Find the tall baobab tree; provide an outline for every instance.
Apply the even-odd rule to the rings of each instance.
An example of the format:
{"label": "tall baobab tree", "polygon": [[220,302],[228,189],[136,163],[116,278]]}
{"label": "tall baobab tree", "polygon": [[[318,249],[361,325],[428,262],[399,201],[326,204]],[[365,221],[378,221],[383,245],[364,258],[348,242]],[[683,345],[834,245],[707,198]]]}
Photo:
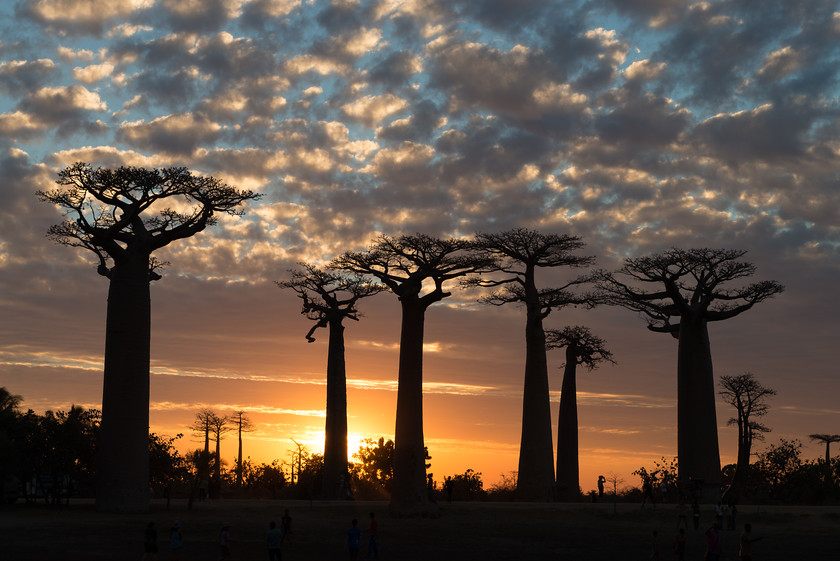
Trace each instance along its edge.
{"label": "tall baobab tree", "polygon": [[[188,428],[201,437],[203,434],[204,444],[203,454],[195,454],[197,476],[199,483],[199,493],[209,492],[210,466],[211,453],[210,452],[210,438],[215,426],[220,422],[220,416],[210,408],[202,408],[196,413],[194,422]],[[200,495],[200,499],[206,498]]]}
{"label": "tall baobab tree", "polygon": [[559,500],[577,500],[580,496],[578,427],[576,378],[577,366],[581,365],[591,371],[603,362],[615,363],[612,353],[606,349],[606,344],[603,339],[592,334],[588,328],[581,326],[573,326],[558,330],[546,330],[546,345],[548,349],[565,348],[565,361],[558,420],[556,477]]}
{"label": "tall baobab tree", "polygon": [[68,219],[49,228],[47,236],[59,244],[90,250],[98,260],[97,272],[109,280],[99,461],[96,497],[97,509],[113,511],[147,511],[149,507],[149,464],[148,447],[150,340],[151,317],[150,282],[161,278],[153,252],[175,241],[193,236],[215,222],[218,213],[241,214],[241,204],[258,197],[251,191],[240,191],[212,177],[194,175],[184,168],[147,169],[122,166],[114,170],[92,167],[85,163],[77,163],[59,172],[56,190],[37,192],[41,200],[58,206],[66,212]]}
{"label": "tall baobab tree", "polygon": [[225,416],[214,416],[211,422],[211,432],[215,441],[215,455],[214,474],[212,479],[211,492],[211,498],[220,499],[221,481],[221,466],[222,462],[220,452],[220,442],[224,435],[232,431],[233,427],[229,418]]}
{"label": "tall baobab tree", "polygon": [[325,439],[322,495],[329,500],[349,497],[347,426],[346,372],[343,319],[359,320],[360,314],[356,306],[361,299],[388,289],[384,285],[371,282],[360,275],[348,275],[321,269],[307,263],[300,263],[302,269],[292,270],[290,280],[278,282],[278,286],[294,290],[302,301],[302,314],[315,323],[305,336],[308,342],[315,342],[313,335],[318,328],[329,328]]}
{"label": "tall baobab tree", "polygon": [[255,428],[252,422],[247,416],[245,412],[241,410],[235,412],[229,416],[230,423],[234,426],[237,431],[238,437],[238,450],[236,470],[236,485],[241,487],[243,482],[243,457],[242,436],[243,432],[252,432]]}
{"label": "tall baobab tree", "polygon": [[583,274],[552,288],[538,288],[536,278],[537,268],[579,268],[592,265],[594,257],[574,255],[585,245],[578,236],[545,234],[522,227],[495,234],[477,233],[478,254],[496,262],[491,270],[500,274],[500,278],[472,278],[468,284],[498,289],[480,301],[499,306],[512,303],[524,305],[526,312],[525,338],[526,352],[524,380],[522,424],[516,496],[521,500],[548,500],[552,497],[555,481],[546,345],[543,321],[553,311],[572,305],[594,306],[596,302],[591,294],[578,293],[573,289],[590,281],[590,277]]}
{"label": "tall baobab tree", "polygon": [[399,298],[402,313],[401,324],[397,405],[395,431],[394,473],[390,510],[393,516],[412,516],[430,514],[437,508],[428,500],[425,462],[426,456],[423,433],[423,419],[422,368],[425,314],[428,307],[452,294],[444,290],[445,282],[484,270],[488,262],[471,254],[472,242],[465,239],[441,239],[422,234],[395,237],[379,236],[367,252],[347,252],[333,261],[329,267],[376,278]]}
{"label": "tall baobab tree", "polygon": [[812,434],[808,437],[814,441],[823,442],[826,446],[826,454],[825,458],[826,468],[826,483],[831,483],[831,467],[830,444],[836,442],[840,442],[840,435],[836,434]]}
{"label": "tall baobab tree", "polygon": [[[747,251],[708,248],[686,249],[673,248],[662,253],[640,258],[628,258],[616,273],[599,273],[599,286],[605,299],[610,303],[639,313],[647,319],[649,331],[669,334],[678,340],[677,364],[678,392],[678,442],[679,476],[682,481],[702,482],[703,501],[716,501],[720,494],[720,462],[715,405],[714,379],[708,323],[730,319],[747,311],[757,304],[782,292],[785,288],[777,281],[764,281],[728,288],[724,286],[753,276],[757,270],[754,264],[739,260]],[[653,286],[650,292],[644,286]]]}
{"label": "tall baobab tree", "polygon": [[747,372],[736,376],[721,375],[719,383],[720,387],[719,393],[727,403],[736,408],[736,416],[729,419],[728,424],[737,426],[738,433],[737,461],[734,475],[730,484],[725,493],[728,499],[730,494],[736,502],[744,493],[749,466],[753,441],[758,440],[763,440],[765,433],[770,432],[770,428],[758,422],[755,418],[765,416],[769,410],[768,398],[776,394],[775,390],[764,386],[756,380],[752,373]]}

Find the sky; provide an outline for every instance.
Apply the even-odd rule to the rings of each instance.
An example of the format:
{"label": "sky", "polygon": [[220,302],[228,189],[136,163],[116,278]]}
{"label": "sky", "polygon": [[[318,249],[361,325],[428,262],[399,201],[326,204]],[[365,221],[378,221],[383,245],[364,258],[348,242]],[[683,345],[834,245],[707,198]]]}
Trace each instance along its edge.
{"label": "sky", "polygon": [[[625,260],[679,247],[741,248],[757,267],[756,279],[784,283],[786,292],[735,318],[709,327],[716,377],[750,372],[777,393],[763,422],[773,430],[759,449],[780,438],[802,440],[804,457],[817,458],[824,450],[807,435],[840,432],[836,287],[840,264],[840,6],[836,1],[514,0],[301,1],[289,0],[21,0],[1,3],[0,13],[0,385],[24,397],[23,407],[39,411],[100,406],[107,280],[97,274],[93,254],[49,242],[44,233],[63,218],[59,209],[38,200],[35,192],[52,188],[58,171],[78,161],[105,168],[182,166],[263,195],[241,217],[223,216],[216,226],[156,253],[168,265],[152,289],[151,431],[162,434],[184,433],[182,451],[202,446],[187,427],[203,406],[223,414],[244,409],[257,428],[245,436],[244,455],[255,461],[286,459],[293,439],[317,453],[323,446],[327,334],[308,345],[304,337],[310,327],[293,292],[276,286],[299,261],[322,264],[347,251],[364,250],[377,235],[467,236],[519,227],[581,237],[600,268],[614,270]],[[517,468],[524,366],[524,309],[477,304],[478,293],[452,285],[452,296],[427,310],[424,427],[435,479],[472,469],[481,473],[487,487]],[[554,311],[546,320],[547,329],[583,324],[605,340],[617,363],[578,374],[581,486],[592,490],[600,473],[637,485],[631,470],[676,453],[676,340],[647,330],[644,321],[628,310],[605,308]],[[347,322],[346,339],[350,452],[364,438],[394,435],[400,305],[392,293],[362,301],[360,322]],[[735,462],[736,441],[730,406],[717,400],[722,463]],[[554,422],[559,404],[563,354],[552,350],[548,358]],[[538,283],[560,284],[577,271],[540,271]],[[236,454],[236,439],[222,441],[222,457],[231,462]]]}

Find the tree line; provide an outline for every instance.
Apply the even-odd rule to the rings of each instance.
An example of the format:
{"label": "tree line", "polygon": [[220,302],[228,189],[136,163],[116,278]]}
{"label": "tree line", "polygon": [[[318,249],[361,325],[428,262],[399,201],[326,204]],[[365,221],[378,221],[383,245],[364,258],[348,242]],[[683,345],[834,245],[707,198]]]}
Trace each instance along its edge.
{"label": "tree line", "polygon": [[[742,260],[745,250],[676,248],[649,256],[627,259],[617,271],[594,270],[595,257],[578,253],[586,246],[579,236],[516,228],[498,233],[478,232],[472,237],[439,238],[423,234],[376,237],[366,251],[348,251],[321,268],[304,263],[279,285],[294,290],[303,302],[303,313],[316,323],[305,336],[311,343],[316,328],[329,327],[326,442],[321,497],[340,496],[347,481],[346,406],[343,319],[358,319],[358,300],[388,291],[400,300],[401,316],[391,513],[398,516],[433,514],[436,506],[429,501],[423,428],[422,385],[425,314],[431,305],[451,296],[452,283],[484,290],[480,300],[489,305],[518,304],[525,309],[525,346],[522,422],[516,496],[520,500],[540,501],[578,496],[577,416],[573,390],[576,365],[593,368],[600,362],[613,360],[603,341],[581,325],[557,331],[546,330],[543,323],[550,314],[568,307],[619,306],[643,315],[649,330],[677,338],[678,419],[677,423],[680,478],[700,484],[707,500],[719,496],[722,481],[715,415],[714,382],[708,324],[734,317],[784,290],[778,281],[745,282],[757,272],[754,264]],[[38,192],[41,199],[64,210],[69,218],[48,230],[48,237],[61,244],[90,250],[97,258],[97,271],[109,281],[99,463],[97,470],[97,507],[103,510],[147,510],[149,472],[148,441],[150,283],[160,279],[162,265],[152,252],[174,242],[197,234],[215,221],[217,213],[242,214],[242,205],[259,197],[254,192],[237,190],[210,177],[193,175],[184,168],[148,169],[126,167],[109,170],[78,163],[60,171],[55,190]],[[546,353],[549,348],[566,348],[564,383],[570,394],[561,401],[558,454],[554,456]],[[559,269],[566,277],[552,287],[538,283],[538,270]]]}

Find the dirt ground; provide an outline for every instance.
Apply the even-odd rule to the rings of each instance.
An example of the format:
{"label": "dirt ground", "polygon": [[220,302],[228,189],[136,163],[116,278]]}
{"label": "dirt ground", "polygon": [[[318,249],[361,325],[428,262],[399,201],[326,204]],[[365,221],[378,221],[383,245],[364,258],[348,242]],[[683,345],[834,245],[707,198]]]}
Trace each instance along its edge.
{"label": "dirt ground", "polygon": [[[285,507],[293,517],[291,543],[283,544],[283,561],[327,561],[349,559],[345,536],[353,518],[358,518],[361,529],[367,529],[370,511],[376,512],[379,523],[379,559],[400,561],[521,560],[650,560],[655,530],[662,560],[676,559],[671,549],[677,530],[678,514],[674,504],[643,508],[629,504],[603,504],[456,503],[441,505],[441,516],[434,519],[395,519],[388,517],[386,502],[334,502],[222,500],[197,503],[188,511],[185,501],[174,501],[168,511],[163,502],[154,502],[150,514],[108,514],[95,511],[91,502],[78,501],[68,506],[27,505],[20,503],[0,507],[0,559],[4,561],[79,560],[136,561],[143,557],[143,531],[150,520],[158,528],[159,560],[175,559],[168,547],[169,528],[176,519],[180,521],[185,545],[177,559],[184,561],[214,561],[220,558],[218,538],[222,525],[231,525],[232,561],[266,560],[265,533],[271,520],[279,522]],[[755,561],[790,561],[840,558],[840,506],[821,507],[743,506],[739,511],[737,522],[739,529],[747,522],[752,524],[754,536],[763,538],[753,545]],[[700,530],[695,532],[689,519],[687,561],[702,561],[704,548],[703,530],[713,522],[713,505],[705,505],[702,511]],[[725,559],[736,560],[739,530],[722,532]],[[365,557],[368,539],[364,535],[360,559]]]}

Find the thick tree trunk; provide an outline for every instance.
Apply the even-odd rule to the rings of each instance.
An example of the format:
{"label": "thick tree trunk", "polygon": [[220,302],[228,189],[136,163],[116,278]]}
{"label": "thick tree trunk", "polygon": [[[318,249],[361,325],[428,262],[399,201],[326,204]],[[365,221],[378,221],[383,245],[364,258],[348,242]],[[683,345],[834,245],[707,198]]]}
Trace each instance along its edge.
{"label": "thick tree trunk", "polygon": [[242,473],[242,465],[243,467],[242,458],[242,421],[241,416],[239,420],[238,433],[238,452],[237,459],[236,482],[237,486],[241,487],[243,482]]}
{"label": "thick tree trunk", "polygon": [[683,318],[680,324],[678,352],[678,458],[680,479],[688,484],[700,484],[701,498],[704,502],[715,502],[720,499],[721,474],[715,403],[714,379],[707,325],[705,321]]}
{"label": "thick tree trunk", "polygon": [[562,384],[562,389],[558,421],[557,470],[557,479],[558,499],[566,501],[577,501],[580,497],[579,474],[578,422],[576,396],[576,376],[577,356],[572,346],[566,348],[566,362]]}
{"label": "thick tree trunk", "polygon": [[150,496],[148,441],[149,411],[150,328],[151,323],[148,256],[129,252],[112,270],[108,295],[101,427],[96,499],[96,509],[108,511],[148,512]]}
{"label": "thick tree trunk", "polygon": [[523,397],[522,427],[516,496],[518,500],[529,501],[549,501],[552,497],[555,480],[550,408],[550,401],[544,331],[538,307],[529,304],[527,308],[526,331],[526,358]]}
{"label": "thick tree trunk", "polygon": [[746,488],[746,482],[751,452],[751,436],[745,431],[744,424],[744,419],[739,419],[738,426],[738,445],[736,465],[732,480],[725,492],[723,498],[728,501],[739,502],[743,496]]}
{"label": "thick tree trunk", "polygon": [[344,328],[340,319],[329,321],[329,342],[327,368],[327,394],[323,477],[322,484],[322,493],[325,499],[343,499],[348,497],[348,477],[347,464],[348,460],[347,427],[346,371],[345,366]]}
{"label": "thick tree trunk", "polygon": [[423,430],[423,404],[422,369],[425,308],[415,298],[401,299],[402,317],[400,344],[398,389],[395,433],[394,468],[391,498],[389,508],[391,515],[400,517],[437,515],[437,506],[429,500],[426,486],[425,453]]}

